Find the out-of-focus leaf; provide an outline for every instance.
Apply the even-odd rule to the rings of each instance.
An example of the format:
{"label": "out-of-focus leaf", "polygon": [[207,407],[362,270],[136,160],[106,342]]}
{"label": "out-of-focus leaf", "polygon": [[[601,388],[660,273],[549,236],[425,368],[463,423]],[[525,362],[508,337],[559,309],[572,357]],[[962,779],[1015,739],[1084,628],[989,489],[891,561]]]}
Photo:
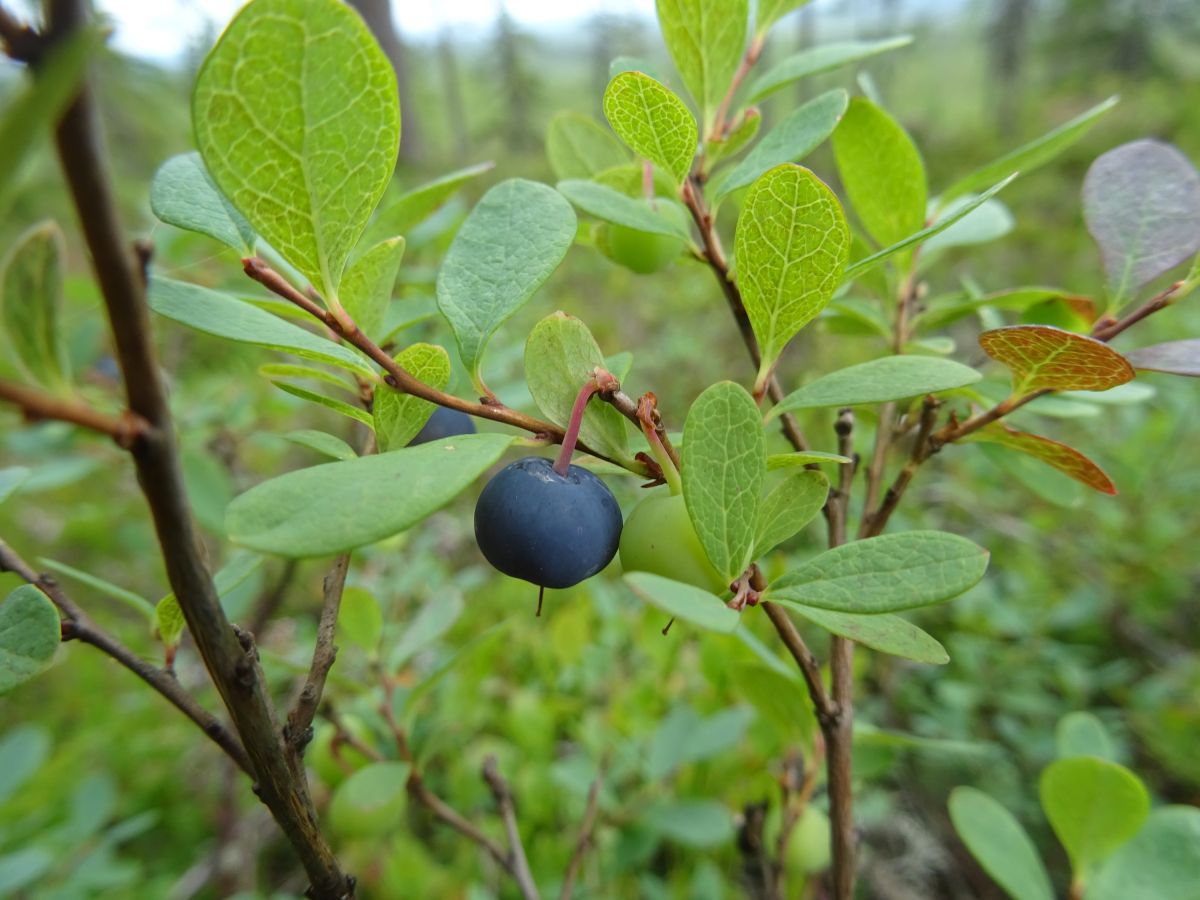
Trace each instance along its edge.
{"label": "out-of-focus leaf", "polygon": [[949,812],[956,831],[983,869],[1015,900],[1053,900],[1054,892],[1047,872],[1028,833],[1005,807],[983,792],[970,787],[958,787],[949,795]]}
{"label": "out-of-focus leaf", "polygon": [[495,164],[490,161],[457,170],[405,193],[394,203],[378,211],[367,227],[359,242],[359,247],[371,247],[387,239],[408,234],[410,230],[440,207],[465,183],[493,169]]}
{"label": "out-of-focus leaf", "polygon": [[61,636],[60,618],[56,608],[41,590],[32,585],[22,585],[10,593],[0,605],[0,695],[4,695],[48,668],[60,643]]}
{"label": "out-of-focus leaf", "polygon": [[0,264],[0,322],[17,362],[34,384],[60,391],[68,385],[69,373],[65,341],[59,327],[59,317],[62,300],[62,259],[65,251],[62,233],[54,222],[47,221],[34,226],[22,234]]}
{"label": "out-of-focus leaf", "polygon": [[1089,882],[1084,900],[1131,900],[1137,896],[1158,900],[1197,900],[1200,896],[1196,873],[1200,871],[1200,811],[1191,806],[1176,805],[1157,808],[1150,814],[1141,830],[1109,859]]}
{"label": "out-of-focus leaf", "polygon": [[747,91],[748,102],[754,103],[796,80],[831,70],[885,52],[906,46],[914,40],[909,34],[876,41],[850,41],[827,44],[803,50],[773,66],[755,79]]}
{"label": "out-of-focus leaf", "polygon": [[1132,350],[1125,354],[1125,358],[1135,369],[1194,377],[1200,377],[1200,339],[1187,339],[1158,344]]}
{"label": "out-of-focus leaf", "polygon": [[1176,147],[1155,140],[1138,140],[1116,148],[1100,156],[1089,169],[1083,185],[1084,215],[1088,228],[1100,248],[1114,306],[1118,306],[1147,282],[1194,256],[1200,248],[1200,173]]}
{"label": "out-of-focus leaf", "polygon": [[558,179],[589,179],[608,169],[627,164],[629,160],[629,154],[608,130],[591,117],[571,112],[563,112],[554,117],[547,128],[546,141],[546,152],[552,169]]}
{"label": "out-of-focus leaf", "polygon": [[767,413],[768,420],[789,411],[806,408],[850,406],[886,402],[959,388],[980,381],[982,376],[978,371],[953,361],[932,357],[903,355],[887,357],[852,366],[820,377],[785,397]]}

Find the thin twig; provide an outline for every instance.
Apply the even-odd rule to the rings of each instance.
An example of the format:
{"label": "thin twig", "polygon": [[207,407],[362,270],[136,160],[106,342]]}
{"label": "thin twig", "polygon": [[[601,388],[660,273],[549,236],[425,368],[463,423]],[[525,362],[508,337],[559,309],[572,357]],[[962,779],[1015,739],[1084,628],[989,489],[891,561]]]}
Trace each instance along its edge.
{"label": "thin twig", "polygon": [[6,380],[0,378],[0,398],[18,406],[28,421],[58,420],[73,423],[112,438],[116,444],[124,449],[129,449],[137,439],[150,429],[149,424],[137,414],[127,412],[120,416],[110,416],[78,400],[57,396],[41,390]]}
{"label": "thin twig", "polygon": [[729,111],[736,92],[748,74],[759,58],[763,47],[765,35],[757,35],[751,42],[744,55],[716,112],[709,140],[720,141],[728,135],[727,120]]}
{"label": "thin twig", "polygon": [[60,611],[63,617],[63,640],[77,640],[95,647],[135,674],[189,718],[245,772],[252,774],[249,760],[238,738],[207,710],[166,671],[147,662],[91,620],[80,606],[74,603],[51,575],[36,572],[4,541],[0,539],[0,571],[9,571],[41,589]]}
{"label": "thin twig", "polygon": [[299,755],[311,739],[313,719],[319,707],[327,675],[336,658],[337,649],[334,643],[337,619],[349,566],[351,553],[347,552],[338,556],[323,583],[323,602],[311,664],[308,674],[288,716],[284,734],[286,742],[295,754]]}
{"label": "thin twig", "polygon": [[589,789],[585,811],[581,822],[579,835],[571,858],[565,872],[563,884],[560,894],[560,900],[571,900],[578,871],[587,852],[592,843],[593,833],[598,816],[599,799],[603,784],[606,761],[601,760],[596,776]]}
{"label": "thin twig", "polygon": [[482,768],[482,775],[493,795],[506,830],[511,860],[511,872],[525,900],[538,900],[538,891],[529,868],[518,825],[513,797],[511,788],[499,771],[495,755],[487,755]]}
{"label": "thin twig", "polygon": [[[281,297],[290,301],[320,321],[336,335],[365,353],[386,372],[385,382],[389,387],[436,404],[518,428],[540,436],[554,443],[561,443],[565,433],[564,429],[554,424],[512,409],[490,398],[484,403],[468,401],[440,390],[417,379],[366,335],[346,316],[339,317],[332,312],[323,308],[292,285],[261,258],[250,257],[243,260],[243,269],[247,275]],[[581,443],[580,448],[589,454],[624,467],[624,463],[604,455]]]}
{"label": "thin twig", "polygon": [[[102,142],[96,103],[86,82],[57,127],[57,148],[107,310],[130,410],[152,426],[131,447],[140,485],[152,513],[167,575],[191,634],[240,735],[256,779],[257,791],[286,835],[310,879],[310,895],[321,900],[340,900],[354,895],[354,880],[343,873],[317,824],[317,818],[303,773],[290,765],[252,643],[247,634],[231,627],[219,602],[187,498],[168,405],[153,346],[151,327],[140,263],[124,239]],[[91,4],[86,0],[49,0],[50,39],[62,41],[87,26]]]}

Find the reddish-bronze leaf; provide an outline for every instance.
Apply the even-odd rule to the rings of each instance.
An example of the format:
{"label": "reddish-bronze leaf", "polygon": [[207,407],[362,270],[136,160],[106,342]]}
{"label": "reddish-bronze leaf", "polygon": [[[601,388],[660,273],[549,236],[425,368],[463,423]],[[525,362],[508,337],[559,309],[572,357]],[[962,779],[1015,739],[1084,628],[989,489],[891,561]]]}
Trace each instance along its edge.
{"label": "reddish-bronze leaf", "polygon": [[1200,339],[1188,339],[1163,343],[1136,349],[1125,355],[1128,360],[1136,369],[1194,377],[1200,377]]}
{"label": "reddish-bronze leaf", "polygon": [[1058,328],[1044,325],[1020,325],[986,331],[979,336],[979,343],[986,353],[1012,370],[1014,381],[1014,394],[1023,394],[1042,389],[1104,391],[1132,380],[1135,374],[1134,369],[1125,358],[1101,341]]}
{"label": "reddish-bronze leaf", "polygon": [[1035,457],[1057,469],[1072,478],[1100,492],[1112,495],[1117,494],[1117,489],[1106,473],[1093,461],[1068,445],[1042,436],[1016,430],[998,422],[983,428],[971,435],[967,440],[999,444]]}

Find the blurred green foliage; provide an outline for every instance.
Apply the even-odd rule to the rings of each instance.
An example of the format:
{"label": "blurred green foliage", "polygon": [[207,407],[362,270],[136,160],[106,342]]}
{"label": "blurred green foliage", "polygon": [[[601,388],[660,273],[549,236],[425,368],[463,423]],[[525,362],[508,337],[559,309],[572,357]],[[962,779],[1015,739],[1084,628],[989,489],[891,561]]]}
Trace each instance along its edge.
{"label": "blurred green foliage", "polygon": [[[1054,421],[1055,436],[1088,449],[1123,490],[1115,500],[1090,494],[1057,474],[983,446],[952,448],[921,474],[894,527],[940,527],[986,544],[995,562],[985,583],[957,602],[913,616],[949,649],[949,665],[927,668],[878,654],[858,654],[863,730],[857,747],[867,892],[902,883],[920,896],[993,896],[958,859],[944,804],[951,787],[969,783],[1001,798],[1031,831],[1060,882],[1067,869],[1037,804],[1036,775],[1055,755],[1055,723],[1069,711],[1092,710],[1115,738],[1117,759],[1135,768],[1160,802],[1191,803],[1200,795],[1200,661],[1193,641],[1200,604],[1196,384],[1149,374],[1155,397],[1140,406],[1104,405],[1094,417]],[[590,783],[605,760],[600,827],[580,880],[610,896],[719,898],[740,895],[734,816],[747,804],[775,800],[790,756],[812,764],[813,745],[782,724],[778,703],[803,705],[802,689],[765,647],[679,628],[663,638],[661,617],[607,576],[551,596],[540,620],[531,589],[488,570],[471,538],[470,496],[413,531],[356,554],[350,583],[376,597],[384,617],[377,653],[346,640],[330,681],[333,706],[385,758],[397,757],[377,708],[380,668],[396,674],[396,700],[429,784],[494,835],[500,830],[479,766],[492,753],[513,785],[533,871],[562,872],[571,854]],[[240,890],[300,892],[290,858],[244,779],[159,698],[90,648],[69,644],[52,670],[0,703],[0,894],[48,898],[229,896]],[[1200,34],[1171,4],[1116,20],[1079,1],[1034,16],[1014,80],[999,81],[987,54],[996,39],[975,7],[957,18],[904,22],[914,45],[863,67],[922,149],[935,189],[1116,92],[1122,101],[1085,139],[1003,194],[1017,227],[993,245],[948,250],[929,293],[1041,283],[1099,297],[1104,276],[1080,216],[1079,185],[1092,158],[1127,139],[1158,136],[1200,161]],[[511,406],[526,408],[521,337],[554,308],[584,318],[605,354],[634,351],[628,394],[653,390],[674,429],[700,386],[753,374],[709,272],[686,260],[655,276],[636,276],[588,248],[576,248],[535,300],[502,328],[489,353],[490,385]],[[411,50],[424,162],[398,171],[393,196],[457,165],[495,159],[497,170],[466,189],[475,198],[495,179],[518,175],[553,181],[536,135],[560,108],[595,114],[610,58],[620,52],[666,58],[633,24],[611,16],[588,25],[591,44],[500,30],[520,59],[527,90],[495,76],[505,45],[457,46],[458,122],[434,45]],[[4,408],[0,459],[34,474],[0,509],[0,534],[27,557],[50,556],[154,600],[168,592],[147,514],[121,451],[60,423],[25,427]],[[270,355],[156,321],[194,507],[219,565],[223,508],[230,498],[264,477],[318,462],[319,456],[280,437],[299,428],[338,429],[349,443],[359,438],[344,420],[276,391],[256,370]],[[235,255],[200,237],[155,224],[147,207],[150,176],[165,158],[191,148],[187,97],[193,74],[106,55],[96,76],[125,220],[154,241],[157,272],[250,293]],[[490,897],[513,891],[473,846],[410,805],[402,828],[385,839],[343,838],[337,848],[371,897]],[[115,370],[73,217],[49,149],[25,173],[0,226],[0,247],[47,216],[65,228],[70,265],[64,314],[72,366],[99,403],[117,409]],[[265,671],[282,699],[311,654],[324,564],[269,561],[225,600],[234,619],[256,622]],[[409,234],[398,306],[429,309],[436,267],[470,203],[457,198]],[[869,336],[850,359],[831,319],[808,330],[784,354],[782,382],[850,365],[874,353]],[[162,653],[144,620],[95,589],[61,576],[79,603],[147,658]],[[1124,348],[1200,331],[1194,300],[1150,321]],[[219,702],[186,642],[176,663],[180,680],[214,709]],[[444,323],[427,319],[404,336],[453,346]],[[964,321],[945,330],[970,362],[978,322]],[[853,82],[842,72],[805,81],[805,98]],[[417,615],[432,639],[394,659]],[[787,546],[798,560],[821,545],[814,525]],[[610,478],[626,512],[640,497],[636,481]],[[763,104],[768,123],[796,103],[788,90]],[[802,40],[824,39],[819,14],[798,22]],[[825,146],[808,163],[832,180],[832,156]],[[781,59],[791,35],[786,28],[766,53]],[[997,112],[1004,94],[1015,113],[1002,127]],[[814,442],[833,450],[829,427]]]}

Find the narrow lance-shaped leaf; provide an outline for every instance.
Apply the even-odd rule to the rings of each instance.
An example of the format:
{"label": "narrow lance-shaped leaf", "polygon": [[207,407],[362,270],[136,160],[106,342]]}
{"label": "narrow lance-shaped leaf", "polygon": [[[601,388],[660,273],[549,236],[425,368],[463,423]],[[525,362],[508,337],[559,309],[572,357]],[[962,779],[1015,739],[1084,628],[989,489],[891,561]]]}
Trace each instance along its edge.
{"label": "narrow lance-shaped leaf", "polygon": [[681,456],[683,492],[688,512],[704,550],[717,570],[731,581],[742,574],[751,561],[757,526],[762,482],[765,474],[765,440],[757,405],[743,388],[732,382],[719,382],[705,390],[691,406],[685,424]]}
{"label": "narrow lance-shaped leaf", "polygon": [[546,153],[552,169],[558,179],[588,179],[604,171],[630,162],[629,154],[609,131],[591,117],[571,112],[562,112],[554,117],[547,128],[546,141]]}
{"label": "narrow lance-shaped leaf", "polygon": [[832,43],[803,50],[773,66],[757,77],[747,90],[748,102],[756,103],[772,93],[799,79],[831,70],[885,52],[906,46],[914,40],[909,34],[876,41],[852,41]]}
{"label": "narrow lance-shaped leaf", "polygon": [[999,444],[1037,458],[1072,478],[1102,493],[1114,495],[1118,492],[1110,478],[1097,464],[1069,445],[1041,436],[1016,430],[1002,423],[994,423],[977,431],[968,437],[969,441]]}
{"label": "narrow lance-shaped leaf", "polygon": [[253,228],[222,193],[210,176],[199,153],[192,152],[175,156],[163,163],[155,174],[151,185],[150,202],[152,211],[161,221],[179,228],[204,234],[232,248],[244,256],[253,255],[256,238]]}
{"label": "narrow lance-shaped leaf", "polygon": [[611,187],[591,181],[574,179],[559,182],[556,189],[583,211],[603,220],[637,230],[691,240],[691,233],[682,218],[660,212],[655,206],[663,206],[673,201],[658,199],[653,206],[644,200],[631,197]]}
{"label": "narrow lance-shaped leaf", "polygon": [[370,378],[374,378],[374,370],[362,357],[345,347],[323,338],[234,297],[190,283],[152,276],[149,285],[149,305],[155,312],[200,331],[230,340],[257,345],[330,364]]}
{"label": "narrow lance-shaped leaf", "polygon": [[717,597],[697,587],[645,572],[632,572],[624,575],[624,580],[641,599],[655,606],[668,615],[705,629],[722,633],[731,633],[737,628],[740,617]]}
{"label": "narrow lance-shaped leaf", "polygon": [[854,98],[832,140],[838,170],[854,210],[868,233],[882,246],[892,245],[923,228],[926,214],[926,175],[919,152],[906,132],[889,114],[865,98]]}
{"label": "narrow lance-shaped leaf", "polygon": [[486,393],[480,371],[483,352],[493,332],[533,295],[560,264],[574,239],[577,223],[570,203],[551,187],[522,179],[510,179],[491,188],[474,208],[454,238],[439,273],[437,283],[438,305],[454,331],[463,360],[477,388]]}
{"label": "narrow lance-shaped leaf", "polygon": [[656,0],[657,15],[666,46],[691,95],[703,112],[706,135],[710,131],[718,108],[728,89],[745,47],[749,13],[748,0]]}
{"label": "narrow lance-shaped leaf", "polygon": [[360,248],[373,246],[381,241],[406,234],[445,203],[463,184],[495,168],[495,163],[485,162],[455,171],[418,187],[404,194],[392,204],[378,211],[366,229],[359,242]]}
{"label": "narrow lance-shaped leaf", "polygon": [[59,329],[59,314],[62,298],[62,274],[63,236],[57,225],[48,221],[32,227],[23,234],[0,265],[0,317],[5,335],[19,365],[34,383],[57,390],[66,388],[69,376],[65,343]]}
{"label": "narrow lance-shaped leaf", "polygon": [[1085,883],[1096,866],[1136,834],[1149,814],[1150,798],[1144,785],[1133,773],[1120,765],[1093,757],[1074,757],[1055,761],[1043,771],[1039,785],[1041,803],[1047,817],[1070,858],[1074,879]]}
{"label": "narrow lance-shaped leaf", "polygon": [[226,529],[231,541],[262,552],[301,558],[334,554],[368,544],[403,531],[448,503],[500,457],[513,438],[495,433],[460,436],[393,452],[301,469],[262,483],[234,499],[226,511]]}
{"label": "narrow lance-shaped leaf", "polygon": [[1158,344],[1136,349],[1126,353],[1125,358],[1135,369],[1194,377],[1200,377],[1200,339],[1188,339]]}
{"label": "narrow lance-shaped leaf", "polygon": [[[530,393],[541,412],[556,425],[566,428],[577,395],[596,368],[605,366],[605,357],[585,324],[580,319],[557,311],[538,322],[530,333],[526,343],[524,359],[526,380]],[[619,460],[630,461],[627,420],[611,405],[593,399],[586,408],[580,431],[581,442],[596,451]]]}
{"label": "narrow lance-shaped leaf", "polygon": [[22,585],[10,593],[0,605],[0,696],[5,694],[45,670],[50,664],[60,642],[60,617],[55,607],[42,591],[33,585]]}
{"label": "narrow lance-shaped leaf", "polygon": [[377,244],[348,266],[341,287],[341,301],[344,308],[365,335],[377,340],[382,337],[381,331],[392,295],[405,247],[405,238],[394,237]]}
{"label": "narrow lance-shaped leaf", "polygon": [[192,99],[192,116],[198,147],[215,182],[260,234],[330,299],[336,298],[345,264],[392,175],[401,131],[394,69],[360,17],[348,6],[336,0],[253,0],[228,25],[198,73]]}
{"label": "narrow lance-shaped leaf", "polygon": [[373,427],[372,415],[360,407],[332,396],[281,380],[272,379],[271,383],[277,388],[286,393],[301,399],[324,407],[369,427]]}
{"label": "narrow lance-shaped leaf", "polygon": [[1118,98],[1114,96],[1040,137],[1015,149],[965,176],[942,192],[938,199],[939,206],[944,207],[957,197],[979,190],[1012,172],[1029,172],[1044,164],[1081,138],[1089,130],[1099,117],[1115,106]]}
{"label": "narrow lance-shaped leaf", "polygon": [[665,86],[644,73],[629,70],[619,74],[612,79],[606,89],[603,100],[604,113],[616,135],[639,156],[646,158],[670,174],[676,184],[682,184],[687,175],[697,149],[698,131],[695,119],[684,103]]}
{"label": "narrow lance-shaped leaf", "polygon": [[738,284],[762,357],[757,383],[763,384],[787,343],[829,303],[843,273],[851,239],[840,205],[828,187],[809,170],[788,163],[768,171],[751,186],[738,221],[735,241]]}
{"label": "narrow lance-shaped leaf", "polygon": [[281,435],[283,439],[295,444],[303,446],[336,460],[355,459],[358,455],[352,447],[340,438],[324,432],[312,430],[297,430]]}
{"label": "narrow lance-shaped leaf", "polygon": [[951,599],[967,590],[982,578],[988,563],[988,552],[965,538],[937,531],[913,531],[859,540],[827,551],[796,568],[769,586],[765,599],[787,601],[823,609],[855,613],[884,613],[931,605]]}
{"label": "narrow lance-shaped leaf", "polygon": [[750,184],[768,170],[781,164],[800,160],[822,143],[833,133],[847,108],[848,96],[843,89],[834,89],[810,100],[789,114],[770,130],[736,167],[722,180],[714,193],[714,204],[733,191]]}
{"label": "narrow lance-shaped leaf", "polygon": [[855,261],[848,266],[845,273],[845,281],[849,282],[860,277],[890,257],[915,245],[921,244],[946,230],[986,204],[993,197],[1016,178],[1018,173],[1014,172],[982,194],[975,197],[969,201],[955,207],[928,226],[900,240],[894,244]]}
{"label": "narrow lance-shaped leaf", "polygon": [[1028,833],[1008,810],[988,795],[972,787],[957,787],[951,793],[948,806],[952,822],[959,836],[983,869],[1015,900],[1054,900],[1054,893],[1048,874]]}
{"label": "narrow lance-shaped leaf", "polygon": [[942,665],[949,661],[949,657],[942,645],[926,632],[899,616],[888,614],[855,614],[815,608],[787,601],[775,600],[809,621],[830,632],[854,641],[877,651],[928,664]]}
{"label": "narrow lance-shaped leaf", "polygon": [[1101,250],[1114,308],[1151,280],[1190,258],[1200,250],[1200,174],[1184,154],[1172,146],[1155,140],[1138,140],[1116,148],[1100,156],[1089,169],[1083,184],[1084,217],[1089,230]]}
{"label": "narrow lance-shaped leaf", "polygon": [[[436,408],[435,404],[421,398],[395,390],[384,384],[375,389],[373,409],[374,427],[380,453],[403,448],[419,432]],[[396,362],[413,377],[439,390],[445,389],[451,376],[451,363],[446,350],[439,346],[422,343],[417,343],[408,347],[396,357]]]}
{"label": "narrow lance-shaped leaf", "polygon": [[754,551],[756,557],[763,555],[793,536],[819,514],[829,495],[829,480],[823,473],[813,470],[804,470],[791,473],[764,497],[760,505]]}
{"label": "narrow lance-shaped leaf", "polygon": [[980,381],[983,375],[973,369],[953,361],[934,357],[912,356],[891,356],[848,367],[818,378],[783,398],[766,416],[769,420],[789,411],[807,408],[834,407],[881,403],[959,388]]}
{"label": "narrow lance-shaped leaf", "polygon": [[1104,391],[1132,380],[1135,374],[1134,369],[1123,356],[1101,341],[1051,326],[1037,325],[1020,325],[985,331],[979,337],[979,344],[989,356],[1008,367],[1013,372],[1013,394],[1019,396],[1040,389]]}

